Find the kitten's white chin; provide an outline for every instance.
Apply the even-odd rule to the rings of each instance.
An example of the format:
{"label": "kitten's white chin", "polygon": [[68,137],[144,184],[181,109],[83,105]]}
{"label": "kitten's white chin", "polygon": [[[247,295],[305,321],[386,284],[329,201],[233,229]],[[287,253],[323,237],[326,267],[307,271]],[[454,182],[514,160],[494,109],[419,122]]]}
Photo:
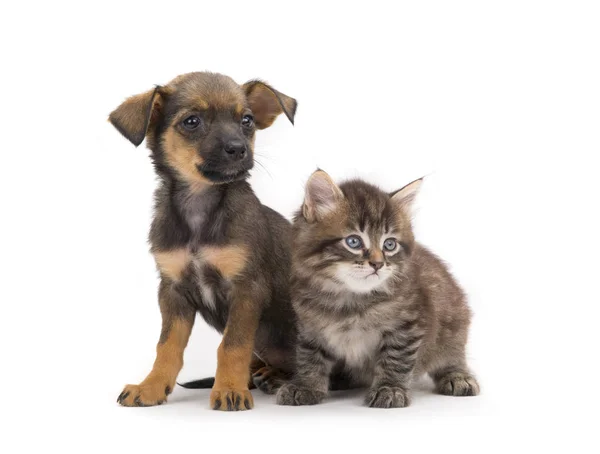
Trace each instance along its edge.
{"label": "kitten's white chin", "polygon": [[357,269],[344,264],[345,265],[339,265],[335,274],[335,278],[339,281],[349,290],[355,293],[367,293],[384,287],[387,280],[391,274],[391,271],[381,269],[378,273],[374,273],[372,269]]}

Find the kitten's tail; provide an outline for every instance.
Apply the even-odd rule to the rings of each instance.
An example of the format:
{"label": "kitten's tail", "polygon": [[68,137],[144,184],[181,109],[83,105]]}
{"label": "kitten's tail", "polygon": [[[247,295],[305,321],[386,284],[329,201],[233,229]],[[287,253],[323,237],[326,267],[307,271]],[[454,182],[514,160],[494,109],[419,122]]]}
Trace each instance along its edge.
{"label": "kitten's tail", "polygon": [[187,389],[209,389],[213,387],[215,381],[215,377],[209,377],[201,379],[191,381],[184,383],[176,383],[180,386]]}

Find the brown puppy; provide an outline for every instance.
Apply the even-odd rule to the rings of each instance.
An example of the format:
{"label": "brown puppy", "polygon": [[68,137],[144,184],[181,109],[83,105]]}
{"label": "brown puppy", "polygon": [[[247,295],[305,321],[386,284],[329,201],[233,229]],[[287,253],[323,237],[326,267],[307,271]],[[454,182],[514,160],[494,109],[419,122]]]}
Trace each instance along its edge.
{"label": "brown puppy", "polygon": [[293,122],[297,102],[260,81],[252,81],[240,86],[230,78],[219,74],[197,72],[180,76],[169,83],[128,99],[110,114],[109,121],[137,147],[146,138],[160,183],[155,196],[155,211],[150,233],[151,250],[161,276],[158,297],[163,322],[154,368],[140,385],[127,385],[117,400],[123,406],[149,406],[163,403],[173,388],[183,364],[183,353],[190,335],[196,312],[200,312],[206,321],[224,335],[218,350],[218,365],[210,400],[211,408],[225,410],[243,410],[253,408],[253,399],[249,390],[250,368],[261,369],[260,376],[268,379],[270,369],[290,373],[295,327],[288,293],[291,229],[289,222],[276,212],[261,204],[246,181],[253,164],[254,130],[269,127],[282,112]]}

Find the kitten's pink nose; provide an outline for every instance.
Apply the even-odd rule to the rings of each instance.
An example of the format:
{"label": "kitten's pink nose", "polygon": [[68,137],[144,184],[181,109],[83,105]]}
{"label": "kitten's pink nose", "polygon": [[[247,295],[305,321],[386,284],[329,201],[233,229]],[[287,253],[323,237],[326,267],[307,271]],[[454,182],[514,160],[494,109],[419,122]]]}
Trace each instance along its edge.
{"label": "kitten's pink nose", "polygon": [[369,262],[370,266],[373,267],[374,270],[377,271],[383,267],[384,263],[381,261],[374,262],[370,261]]}

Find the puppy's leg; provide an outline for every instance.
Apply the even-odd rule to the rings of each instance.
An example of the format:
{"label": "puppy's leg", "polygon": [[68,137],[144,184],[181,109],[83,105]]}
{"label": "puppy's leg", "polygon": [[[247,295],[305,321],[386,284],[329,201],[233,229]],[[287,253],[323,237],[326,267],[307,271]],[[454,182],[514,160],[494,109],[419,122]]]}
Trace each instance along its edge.
{"label": "puppy's leg", "polygon": [[253,294],[234,290],[231,307],[223,338],[217,352],[218,362],[214,385],[210,397],[210,404],[213,409],[230,411],[251,409],[253,405],[253,399],[249,390],[250,372],[250,365],[253,353],[255,335],[258,325],[262,306]]}
{"label": "puppy's leg", "polygon": [[146,378],[138,385],[127,385],[119,396],[117,402],[124,406],[148,406],[159,405],[165,402],[169,393],[173,390],[177,376],[183,365],[183,353],[188,341],[195,318],[195,311],[187,302],[171,285],[162,281],[159,290],[159,301],[162,317],[162,332],[156,349],[157,353],[153,368]]}

